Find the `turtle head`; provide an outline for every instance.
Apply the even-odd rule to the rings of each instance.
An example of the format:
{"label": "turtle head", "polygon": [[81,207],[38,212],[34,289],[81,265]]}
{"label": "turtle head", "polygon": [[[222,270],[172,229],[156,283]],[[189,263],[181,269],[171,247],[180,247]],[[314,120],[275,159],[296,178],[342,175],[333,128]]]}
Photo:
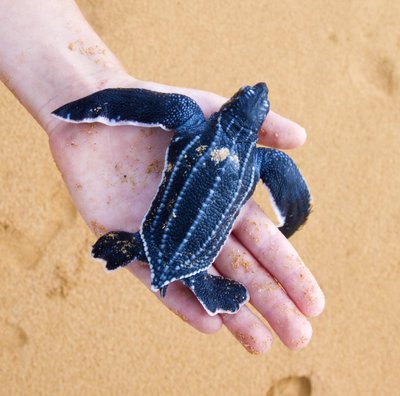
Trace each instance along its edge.
{"label": "turtle head", "polygon": [[265,83],[259,83],[253,86],[244,86],[228,101],[223,105],[219,113],[221,114],[221,122],[223,127],[227,128],[227,133],[230,137],[238,139],[237,133],[244,135],[238,140],[252,141],[256,141],[258,136],[258,131],[269,110],[268,89]]}

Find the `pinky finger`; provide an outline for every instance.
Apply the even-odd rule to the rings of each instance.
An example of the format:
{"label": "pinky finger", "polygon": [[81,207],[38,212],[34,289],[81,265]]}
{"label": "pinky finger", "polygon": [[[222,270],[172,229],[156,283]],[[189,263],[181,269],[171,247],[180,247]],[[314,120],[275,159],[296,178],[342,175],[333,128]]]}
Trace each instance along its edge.
{"label": "pinky finger", "polygon": [[[248,352],[258,355],[266,353],[271,347],[273,338],[271,332],[259,318],[246,306],[242,306],[238,312],[234,314],[220,314],[223,323],[227,328]],[[214,267],[211,267],[209,272],[215,275],[220,275]]]}
{"label": "pinky finger", "polygon": [[221,314],[222,321],[227,328],[243,346],[247,351],[253,354],[265,354],[271,347],[273,338],[271,333],[259,318],[248,308],[245,306],[240,309],[240,311],[233,315],[229,314]]}

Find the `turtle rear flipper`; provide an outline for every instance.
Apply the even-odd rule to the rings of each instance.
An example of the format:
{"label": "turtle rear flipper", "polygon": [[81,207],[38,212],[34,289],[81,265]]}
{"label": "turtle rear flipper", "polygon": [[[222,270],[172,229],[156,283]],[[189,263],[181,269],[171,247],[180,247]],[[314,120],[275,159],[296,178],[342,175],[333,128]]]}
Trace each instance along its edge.
{"label": "turtle rear flipper", "polygon": [[106,261],[106,269],[110,271],[117,269],[117,268],[125,266],[134,260],[139,260],[147,262],[141,238],[139,232],[135,233],[124,232],[110,232],[99,238],[92,248],[92,257]]}
{"label": "turtle rear flipper", "polygon": [[219,313],[236,313],[249,299],[249,295],[247,290],[241,283],[219,276],[211,275],[206,272],[202,272],[198,274],[180,281],[190,288],[209,315],[215,315]]}

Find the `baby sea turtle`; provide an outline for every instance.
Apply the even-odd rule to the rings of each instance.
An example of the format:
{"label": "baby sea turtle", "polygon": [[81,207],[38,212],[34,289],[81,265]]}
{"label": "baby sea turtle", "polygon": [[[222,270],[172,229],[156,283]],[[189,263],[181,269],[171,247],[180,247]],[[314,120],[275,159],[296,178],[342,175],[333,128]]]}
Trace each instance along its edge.
{"label": "baby sea turtle", "polygon": [[260,178],[269,190],[275,209],[282,222],[279,229],[288,238],[305,222],[310,211],[310,195],[306,184],[294,162],[283,152],[273,149],[256,147],[259,129],[269,110],[268,91],[265,82],[253,86],[244,86],[211,117],[206,119],[198,104],[188,96],[172,93],[163,93],[142,89],[106,89],[67,104],[54,111],[53,115],[66,121],[75,123],[100,122],[109,125],[129,125],[161,128],[176,131],[166,153],[162,181],[138,232],[112,231],[100,237],[93,247],[92,256],[106,261],[106,269],[111,270],[125,266],[134,259],[149,263],[151,274],[151,288],[165,296],[167,285],[178,280],[190,288],[210,316],[221,312],[234,313],[250,299],[246,288],[238,282],[206,273],[225,243],[241,208],[251,196]]}

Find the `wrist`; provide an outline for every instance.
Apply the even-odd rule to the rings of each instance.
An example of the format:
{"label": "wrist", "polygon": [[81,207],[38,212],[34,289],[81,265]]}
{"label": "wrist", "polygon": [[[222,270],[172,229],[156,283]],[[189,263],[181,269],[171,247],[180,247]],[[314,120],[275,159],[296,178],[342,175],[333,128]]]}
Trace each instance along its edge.
{"label": "wrist", "polygon": [[127,74],[117,59],[101,40],[88,24],[74,2],[69,0],[43,0],[40,8],[33,2],[26,0],[15,2],[5,0],[0,6],[0,76],[2,80],[48,133],[52,130],[54,121],[50,114],[52,110],[69,101],[111,85],[116,86],[119,80],[126,80]]}
{"label": "wrist", "polygon": [[124,86],[124,82],[128,80],[135,81],[135,79],[127,74],[123,68],[111,62],[108,62],[99,67],[92,68],[82,64],[73,65],[63,73],[63,79],[59,81],[50,83],[50,88],[41,102],[43,103],[42,107],[35,112],[34,116],[49,135],[61,121],[56,118],[51,116],[51,112],[64,104],[88,95],[96,91],[106,88]]}

